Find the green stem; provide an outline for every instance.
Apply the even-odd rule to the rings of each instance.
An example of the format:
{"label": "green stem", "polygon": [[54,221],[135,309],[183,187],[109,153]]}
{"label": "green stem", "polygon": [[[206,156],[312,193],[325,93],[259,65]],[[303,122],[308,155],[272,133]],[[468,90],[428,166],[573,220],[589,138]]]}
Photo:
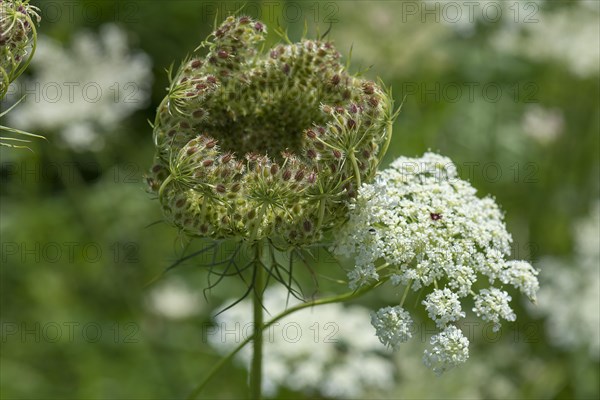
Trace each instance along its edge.
{"label": "green stem", "polygon": [[[386,282],[388,278],[383,278],[382,280],[373,284],[354,291],[339,295],[299,304],[284,311],[269,321],[263,324],[262,330],[266,329],[287,316],[295,312],[303,309],[321,305],[343,302],[357,298]],[[196,399],[206,385],[219,370],[253,339],[253,336],[245,339],[233,350],[226,356],[219,361],[209,372],[201,382],[190,394],[186,399],[191,400]]]}
{"label": "green stem", "polygon": [[324,218],[325,212],[326,200],[325,198],[321,198],[319,201],[319,211],[317,227],[318,228],[315,229],[320,230]]}
{"label": "green stem", "polygon": [[196,399],[206,385],[219,370],[230,360],[249,342],[251,338],[250,338],[240,343],[237,347],[226,356],[218,361],[196,388],[188,395],[187,400]]}
{"label": "green stem", "polygon": [[349,154],[349,157],[353,167],[354,172],[357,185],[357,190],[360,189],[361,185],[361,179],[360,172],[356,158],[354,154],[354,150],[353,148]]}
{"label": "green stem", "polygon": [[382,149],[379,154],[379,160],[375,169],[375,171],[378,170],[389,147],[392,139],[393,126],[394,122],[401,111],[403,105],[406,98],[406,95],[405,97],[400,105],[397,110],[393,111],[394,103],[391,88],[387,96],[390,100],[388,107],[389,110],[392,114],[389,116],[385,132],[385,141],[383,145]]}
{"label": "green stem", "polygon": [[[257,215],[256,223],[251,234],[251,240],[256,241],[259,233],[259,229],[261,225],[263,222],[264,216],[268,206],[267,204],[263,204],[260,209]],[[260,242],[256,242],[258,246],[259,243]],[[257,260],[260,261],[260,259]]]}
{"label": "green stem", "polygon": [[253,355],[250,376],[250,387],[251,399],[260,400],[262,397],[262,366],[263,344],[263,327],[264,323],[263,314],[263,298],[265,282],[265,272],[261,262],[261,252],[263,243],[259,241],[256,244],[254,285],[253,308],[254,329],[253,342]]}
{"label": "green stem", "polygon": [[169,175],[163,182],[160,187],[158,193],[158,198],[161,199],[162,199],[163,193],[166,187],[173,179],[173,175]]}
{"label": "green stem", "polygon": [[388,149],[391,142],[392,136],[394,119],[390,119],[387,123],[386,130],[386,134],[385,141],[381,150],[378,156],[379,160],[377,164],[377,168],[374,170],[378,170]]}
{"label": "green stem", "polygon": [[412,280],[409,280],[407,283],[404,293],[401,300],[400,305],[402,307],[406,299],[412,284]]}

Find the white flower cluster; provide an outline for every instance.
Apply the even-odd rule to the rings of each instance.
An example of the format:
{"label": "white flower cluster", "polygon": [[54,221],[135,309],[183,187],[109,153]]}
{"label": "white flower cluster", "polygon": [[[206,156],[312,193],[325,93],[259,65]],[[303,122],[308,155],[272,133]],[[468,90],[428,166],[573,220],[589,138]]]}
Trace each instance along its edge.
{"label": "white flower cluster", "polygon": [[494,323],[493,331],[496,332],[500,330],[500,317],[508,321],[516,321],[516,316],[509,304],[511,297],[504,291],[497,289],[499,288],[482,289],[479,294],[475,296],[475,306],[473,310],[475,313],[485,321],[489,321]]}
{"label": "white flower cluster", "polygon": [[435,335],[431,338],[430,343],[433,347],[431,351],[425,350],[423,360],[425,365],[433,370],[437,375],[441,375],[445,371],[465,362],[469,356],[469,349],[468,351],[469,342],[460,329],[450,324],[445,330]]}
{"label": "white flower cluster", "polygon": [[536,275],[539,273],[534,269],[530,263],[523,261],[513,260],[506,263],[506,267],[500,273],[499,278],[502,283],[512,285],[518,289],[534,303],[536,302],[536,294],[539,289],[539,283]]}
{"label": "white flower cluster", "polygon": [[556,141],[557,138],[564,133],[565,124],[563,111],[559,108],[546,108],[538,104],[531,104],[526,107],[525,112],[522,118],[521,127],[522,131],[528,136],[532,138],[542,145],[546,145]]}
{"label": "white flower cluster", "polygon": [[503,26],[511,26],[526,23],[529,19],[519,16],[527,12],[527,15],[532,14],[531,9],[537,10],[539,7],[540,0],[517,0],[513,1],[493,0],[483,0],[468,2],[441,2],[438,0],[423,0],[423,9],[422,14],[425,16],[435,17],[435,21],[439,21],[464,36],[470,36],[474,34],[478,24],[490,26],[496,24],[500,24]]}
{"label": "white flower cluster", "polygon": [[[338,48],[343,49],[353,47],[352,61],[356,60],[357,64],[371,64],[376,63],[378,72],[386,78],[390,79],[398,75],[399,71],[403,73],[416,72],[423,68],[432,69],[436,71],[444,70],[449,67],[454,56],[445,44],[452,39],[453,32],[451,28],[435,22],[436,16],[430,15],[425,20],[419,12],[407,13],[407,7],[415,6],[419,8],[423,6],[417,2],[412,5],[399,1],[358,1],[336,3],[346,23],[340,25],[330,33]],[[380,40],[381,37],[411,37],[408,41],[390,40]],[[376,60],[386,60],[380,63]]]}
{"label": "white flower cluster", "polygon": [[534,23],[528,23],[512,26],[506,26],[495,34],[492,38],[492,46],[502,52],[517,55],[536,61],[546,62],[551,61],[563,64],[575,75],[582,78],[597,77],[600,63],[600,38],[598,34],[598,26],[600,22],[600,4],[596,1],[578,1],[556,7],[541,8],[540,12],[536,12]]}
{"label": "white flower cluster", "polygon": [[[379,391],[387,391],[394,387],[395,367],[390,354],[381,351],[381,345],[364,322],[370,315],[366,308],[356,305],[329,304],[313,309],[302,309],[279,321],[273,326],[265,329],[263,337],[263,366],[264,370],[263,390],[268,397],[277,397],[278,389],[283,387],[312,395],[318,394],[328,398],[365,398]],[[252,301],[247,299],[215,318],[215,330],[208,332],[207,338],[210,345],[225,354],[237,346],[239,342],[253,333],[252,312]],[[288,292],[283,286],[274,286],[265,291],[264,307],[272,317],[284,310],[288,299]],[[249,369],[252,353],[251,346],[246,346],[236,357]],[[301,302],[290,296],[288,308]]]}
{"label": "white flower cluster", "polygon": [[20,129],[35,131],[53,130],[59,133],[65,145],[75,150],[98,151],[104,146],[103,134],[113,131],[123,119],[147,105],[153,78],[149,56],[141,52],[132,52],[128,44],[127,33],[116,25],[108,24],[101,28],[99,36],[82,32],[75,35],[71,48],[67,49],[60,44],[44,36],[40,36],[36,55],[31,64],[34,74],[32,79],[22,83],[22,91],[28,95],[21,105],[8,115],[11,124]]}
{"label": "white flower cluster", "polygon": [[411,328],[413,323],[409,313],[398,306],[394,307],[386,307],[381,309],[376,312],[371,313],[371,324],[375,327],[377,336],[382,343],[395,349],[399,346],[399,344],[408,341],[412,336]]}
{"label": "white flower cluster", "polygon": [[430,318],[435,321],[438,328],[444,328],[449,322],[453,322],[465,317],[465,314],[462,310],[458,295],[447,288],[442,290],[436,289],[428,295],[426,299],[422,302],[426,309]]}
{"label": "white flower cluster", "polygon": [[[456,167],[448,158],[428,152],[422,158],[415,159],[402,157],[393,162],[390,168],[379,173],[374,183],[363,185],[350,208],[349,220],[340,233],[333,251],[340,256],[354,254],[355,268],[349,273],[350,287],[355,289],[377,281],[383,275],[395,285],[403,285],[415,291],[433,286],[422,303],[430,317],[443,332],[434,337],[434,351],[426,353],[426,363],[440,373],[466,360],[468,354],[465,350],[468,343],[459,338],[453,323],[466,316],[461,307],[461,299],[471,295],[475,303],[474,312],[484,320],[494,323],[494,330],[500,329],[499,319],[514,321],[515,315],[508,304],[511,296],[493,284],[512,285],[534,302],[538,287],[537,272],[525,261],[506,261],[512,239],[505,227],[502,213],[492,198],[478,198],[475,190],[469,183],[458,178]],[[401,306],[381,309],[372,320],[381,342],[394,348],[407,339],[406,328],[411,316]],[[477,282],[486,281],[491,285],[476,294],[471,287]]]}
{"label": "white flower cluster", "polygon": [[197,292],[192,289],[189,284],[184,281],[171,279],[163,282],[159,285],[153,288],[148,294],[146,303],[149,310],[156,314],[169,319],[177,320],[189,318],[198,314],[202,309],[202,304]]}

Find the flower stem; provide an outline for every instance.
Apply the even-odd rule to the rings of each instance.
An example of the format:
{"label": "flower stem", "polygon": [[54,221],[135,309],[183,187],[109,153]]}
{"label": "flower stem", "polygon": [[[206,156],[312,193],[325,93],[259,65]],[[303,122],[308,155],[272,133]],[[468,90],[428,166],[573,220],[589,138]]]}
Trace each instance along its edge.
{"label": "flower stem", "polygon": [[401,300],[400,304],[401,308],[403,306],[409,292],[410,288],[412,284],[412,279],[408,281],[403,295]]}
{"label": "flower stem", "polygon": [[260,240],[256,244],[254,282],[253,311],[254,326],[253,345],[253,354],[250,375],[250,387],[251,399],[260,400],[262,397],[262,366],[263,344],[263,327],[264,323],[263,316],[263,298],[265,282],[265,272],[261,262],[261,252],[263,244]]}
{"label": "flower stem", "polygon": [[[386,282],[389,278],[385,277],[373,284],[354,291],[345,293],[341,295],[324,298],[300,304],[289,308],[278,315],[266,323],[262,324],[262,330],[266,329],[287,316],[297,311],[315,306],[328,304],[337,303],[357,298]],[[210,371],[201,382],[190,394],[186,400],[191,400],[196,399],[203,389],[213,376],[247,344],[254,338],[252,336],[245,339],[234,349],[226,356],[219,361]]]}
{"label": "flower stem", "polygon": [[361,185],[360,168],[359,170],[358,164],[356,158],[354,154],[354,149],[351,149],[353,150],[349,153],[349,157],[353,167],[355,178],[357,185],[357,189],[359,189]]}
{"label": "flower stem", "polygon": [[173,180],[173,175],[169,175],[163,182],[160,187],[158,193],[159,200],[160,198],[161,200],[164,190],[169,183]]}

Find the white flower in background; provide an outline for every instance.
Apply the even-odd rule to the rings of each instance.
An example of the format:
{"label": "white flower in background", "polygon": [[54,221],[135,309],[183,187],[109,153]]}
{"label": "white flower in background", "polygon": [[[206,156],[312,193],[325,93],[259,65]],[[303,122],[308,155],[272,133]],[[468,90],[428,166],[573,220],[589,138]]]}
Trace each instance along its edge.
{"label": "white flower in background", "polygon": [[[600,1],[588,0],[558,2],[521,0],[495,0],[461,1],[426,0],[422,1],[371,1],[339,2],[339,15],[345,23],[338,26],[330,33],[340,48],[348,48],[353,45],[352,61],[364,65],[373,65],[376,60],[386,60],[385,63],[375,64],[379,72],[389,77],[410,76],[425,69],[442,71],[456,65],[456,46],[461,46],[462,42],[456,35],[467,36],[478,34],[476,30],[477,25],[485,26],[487,30],[484,34],[486,41],[493,50],[541,62],[557,62],[565,64],[575,75],[583,77],[597,76],[600,63]],[[418,95],[423,100],[427,98],[427,90],[435,90],[436,86],[418,85],[413,82],[406,82],[401,89],[409,95]],[[400,38],[405,40],[379,40],[383,37]],[[443,87],[436,89],[443,94]]]}
{"label": "white flower in background", "polygon": [[420,13],[422,14],[422,18],[433,18],[450,27],[462,35],[471,35],[475,32],[477,24],[485,24],[489,25],[498,23],[505,25],[521,24],[535,20],[535,15],[540,6],[543,1],[539,0],[510,0],[512,1],[501,0],[455,1],[423,0]]}
{"label": "white flower in background", "polygon": [[[313,393],[332,398],[362,398],[368,393],[390,389],[394,384],[395,367],[389,356],[385,355],[380,343],[367,322],[370,311],[360,306],[343,306],[339,304],[330,304],[311,309],[305,309],[294,313],[264,331],[264,343],[263,362],[264,374],[263,389],[268,396],[275,397],[280,387],[286,387],[292,390]],[[246,299],[231,309],[215,318],[215,329],[206,336],[210,344],[225,355],[243,340],[253,334],[251,299]],[[270,315],[274,316],[284,310],[288,299],[288,291],[282,287],[270,287],[265,293],[264,306]],[[252,354],[251,348],[247,346],[238,353],[238,359],[249,368]],[[301,303],[290,296],[288,307]]]}
{"label": "white flower in background", "polygon": [[74,150],[79,151],[101,151],[105,144],[104,138],[98,134],[94,125],[90,122],[86,121],[84,122],[74,122],[67,125],[59,132],[62,142]]}
{"label": "white flower in background", "polygon": [[[424,68],[442,71],[452,64],[452,56],[447,50],[445,44],[453,32],[451,28],[435,22],[434,17],[430,17],[425,25],[419,12],[423,6],[417,2],[387,1],[343,1],[334,3],[339,10],[339,18],[345,23],[337,24],[329,35],[334,39],[338,49],[352,49],[352,64],[360,67],[374,65],[379,73],[391,78],[410,71],[420,71]],[[410,38],[410,40],[381,40],[381,38]]]}
{"label": "white flower in background", "polygon": [[522,128],[525,133],[542,144],[548,144],[554,141],[563,133],[564,127],[564,119],[562,111],[559,109],[548,109],[536,104],[527,107],[522,120]]}
{"label": "white flower in background", "polygon": [[[398,384],[388,398],[402,399],[523,399],[523,382],[530,382],[528,398],[554,398],[564,384],[564,379],[543,380],[530,378],[554,371],[553,366],[529,350],[523,342],[516,343],[510,335],[502,335],[502,339],[491,345],[477,347],[478,351],[470,351],[469,361],[432,380],[431,372],[424,368],[414,368],[423,361],[423,347],[418,344],[404,347],[394,355],[399,371],[397,380]],[[470,342],[479,345],[482,337],[477,334],[473,335],[465,333]]]}
{"label": "white flower in background", "polygon": [[600,314],[598,310],[600,302],[600,200],[594,204],[593,209],[589,216],[577,223],[574,228],[575,238],[575,252],[572,258],[547,257],[540,260],[541,269],[540,276],[542,286],[538,294],[538,306],[530,308],[534,314],[546,316],[547,332],[552,343],[559,347],[570,349],[586,349],[591,357],[596,360],[600,359]]}
{"label": "white flower in background", "polygon": [[457,328],[450,324],[458,321],[466,315],[462,310],[461,299],[470,296],[475,300],[475,313],[484,320],[494,323],[494,330],[499,330],[499,318],[512,321],[516,318],[508,303],[510,299],[507,293],[493,286],[481,290],[479,296],[473,292],[472,287],[478,277],[486,277],[485,284],[510,285],[519,290],[533,301],[538,287],[537,272],[525,261],[507,261],[512,239],[505,226],[502,213],[492,198],[478,198],[473,187],[458,177],[456,167],[448,158],[427,152],[421,159],[401,157],[392,163],[390,168],[380,172],[372,184],[363,184],[356,199],[350,205],[349,219],[342,229],[332,250],[341,257],[354,255],[355,267],[348,275],[353,288],[369,285],[385,277],[397,286],[405,286],[403,299],[397,308],[386,307],[375,314],[372,322],[382,343],[395,348],[409,338],[404,332],[411,316],[402,307],[409,290],[418,291],[434,286],[425,292],[426,299],[422,302],[430,317],[446,333],[436,336],[434,352],[426,353],[425,362],[439,373],[467,359],[468,352],[461,350],[454,355],[447,352],[446,343],[467,343],[458,337]]}
{"label": "white flower in background", "polygon": [[152,81],[151,61],[147,55],[141,52],[132,52],[129,47],[126,32],[116,25],[108,24],[101,28],[99,35],[83,32],[75,34],[70,48],[65,48],[59,43],[47,37],[40,36],[36,55],[31,64],[34,74],[32,79],[21,82],[21,91],[28,94],[23,103],[8,115],[11,124],[20,129],[42,132],[49,130],[58,132],[65,145],[76,150],[100,150],[104,143],[103,135],[112,131],[126,118],[135,111],[143,108],[147,105]]}
{"label": "white flower in background", "polygon": [[538,21],[534,23],[522,24],[518,26],[507,26],[499,31],[492,40],[492,45],[500,51],[519,55],[529,59],[544,62],[550,61],[565,64],[574,75],[584,78],[598,76],[600,67],[600,4],[596,1],[579,1],[554,9],[540,9],[535,16]]}
{"label": "white flower in background", "polygon": [[147,303],[151,311],[166,318],[173,319],[183,319],[191,317],[198,314],[202,308],[202,303],[198,293],[183,281],[170,279],[152,288],[147,297]]}

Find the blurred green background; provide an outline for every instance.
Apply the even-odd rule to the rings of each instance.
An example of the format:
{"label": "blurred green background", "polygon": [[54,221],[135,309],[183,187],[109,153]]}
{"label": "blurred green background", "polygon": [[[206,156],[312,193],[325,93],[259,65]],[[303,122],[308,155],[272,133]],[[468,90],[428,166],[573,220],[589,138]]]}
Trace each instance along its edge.
{"label": "blurred green background", "polygon": [[[32,143],[31,151],[0,148],[1,311],[0,394],[1,399],[166,399],[184,397],[221,355],[204,341],[201,332],[224,300],[239,297],[245,289],[239,278],[226,278],[204,299],[201,292],[207,285],[207,271],[195,257],[148,284],[189,249],[175,228],[162,223],[158,202],[145,192],[144,172],[151,164],[154,151],[149,121],[165,93],[168,66],[184,58],[210,33],[215,19],[239,10],[243,2],[70,0],[30,1],[41,9],[40,36],[45,37],[33,65],[15,86],[13,100],[25,91],[27,98],[6,122],[45,135],[48,140]],[[325,31],[346,59],[352,47],[352,71],[369,68],[365,75],[392,86],[396,104],[404,103],[385,163],[400,155],[417,156],[430,149],[452,158],[481,195],[491,193],[506,212],[507,227],[514,236],[514,258],[531,260],[539,270],[543,294],[537,307],[526,307],[513,295],[518,321],[504,326],[522,335],[504,335],[497,341],[474,339],[468,364],[437,379],[410,350],[391,356],[396,384],[385,390],[365,391],[364,398],[596,398],[600,397],[598,250],[600,149],[599,18],[598,1],[476,1],[472,2],[398,1],[283,1],[246,2],[244,13],[263,19],[272,33],[278,24],[288,29],[291,39],[300,39],[306,21],[310,38]],[[239,363],[230,363],[216,376],[202,398],[244,398],[247,373]],[[327,256],[317,257],[313,268],[324,275],[343,276]],[[281,387],[276,398],[315,398],[323,395]],[[355,302],[372,308],[395,297],[391,290],[388,299],[368,298]],[[87,99],[80,93],[88,82],[103,82],[87,93]],[[310,274],[300,272],[299,279],[311,287]],[[327,293],[335,287],[323,282],[319,293]],[[75,99],[69,100],[69,85],[74,88]],[[278,38],[270,32],[270,44]]]}

